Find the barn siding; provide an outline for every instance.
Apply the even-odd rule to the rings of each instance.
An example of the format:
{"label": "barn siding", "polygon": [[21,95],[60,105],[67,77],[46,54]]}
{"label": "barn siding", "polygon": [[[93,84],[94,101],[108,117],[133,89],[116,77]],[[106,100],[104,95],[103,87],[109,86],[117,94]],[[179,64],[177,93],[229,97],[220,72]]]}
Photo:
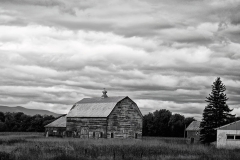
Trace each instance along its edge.
{"label": "barn siding", "polygon": [[81,138],[92,138],[99,137],[101,134],[102,138],[106,138],[107,123],[107,119],[105,118],[84,118],[68,117],[67,120],[67,131],[69,136],[73,136]]}
{"label": "barn siding", "polygon": [[45,136],[46,136],[48,132],[48,136],[59,136],[57,137],[61,136],[59,137],[64,137],[65,135],[66,128],[64,127],[46,127],[45,130]]}
{"label": "barn siding", "polygon": [[141,138],[142,136],[142,116],[137,106],[133,101],[128,98],[126,98],[118,103],[111,113],[108,117],[107,137],[107,138],[111,138],[111,133],[115,134],[114,135],[114,138],[135,138],[135,134],[137,134],[137,138]]}

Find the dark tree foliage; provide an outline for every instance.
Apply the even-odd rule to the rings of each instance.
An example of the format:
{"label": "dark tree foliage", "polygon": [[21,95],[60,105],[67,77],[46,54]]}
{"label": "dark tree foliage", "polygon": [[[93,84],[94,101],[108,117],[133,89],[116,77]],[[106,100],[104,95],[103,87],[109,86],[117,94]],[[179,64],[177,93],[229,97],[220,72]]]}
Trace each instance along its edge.
{"label": "dark tree foliage", "polygon": [[209,97],[206,97],[206,101],[208,104],[205,108],[203,112],[203,117],[202,121],[200,125],[201,130],[200,131],[200,140],[202,143],[206,143],[208,144],[212,142],[216,141],[216,132],[215,128],[219,127],[232,122],[235,120],[235,115],[230,114],[231,110],[226,103],[228,99],[225,93],[226,89],[225,85],[224,85],[221,80],[219,76],[213,84],[211,94],[209,94]]}
{"label": "dark tree foliage", "polygon": [[183,137],[184,133],[185,126],[187,126],[196,119],[192,118],[193,117],[185,118],[184,116],[177,114],[172,115],[172,114],[169,110],[163,109],[160,110],[156,110],[155,112],[151,113],[148,114],[143,117],[143,136],[150,136],[169,137],[173,136],[176,137]]}
{"label": "dark tree foliage", "polygon": [[184,136],[184,132],[185,128],[184,119],[185,119],[183,115],[177,114],[173,114],[175,115],[172,115],[169,121],[169,126],[171,126],[171,136],[174,137],[182,137]]}
{"label": "dark tree foliage", "polygon": [[[15,113],[9,113],[9,112],[1,114],[3,112],[0,112],[0,132],[44,132],[44,126],[56,119],[52,116],[44,115],[45,116],[40,115],[36,115],[32,116],[26,115],[25,114],[21,112]],[[4,118],[4,119],[2,118],[3,116]]]}
{"label": "dark tree foliage", "polygon": [[190,125],[191,122],[195,121],[194,117],[187,117],[187,119],[186,117],[184,121],[185,127],[185,128]]}
{"label": "dark tree foliage", "polygon": [[170,129],[168,123],[172,115],[173,114],[169,111],[165,109],[164,109],[157,111],[157,110],[153,113],[155,118],[153,123],[154,127],[153,127],[155,134],[154,132],[154,136],[158,136],[165,137],[170,135]]}
{"label": "dark tree foliage", "polygon": [[148,113],[148,114],[143,116],[143,129],[142,133],[143,131],[143,136],[153,136],[152,132],[153,130],[153,125],[154,127],[153,123],[154,117],[152,113]]}
{"label": "dark tree foliage", "polygon": [[5,116],[3,112],[0,112],[0,122],[4,122],[5,120]]}

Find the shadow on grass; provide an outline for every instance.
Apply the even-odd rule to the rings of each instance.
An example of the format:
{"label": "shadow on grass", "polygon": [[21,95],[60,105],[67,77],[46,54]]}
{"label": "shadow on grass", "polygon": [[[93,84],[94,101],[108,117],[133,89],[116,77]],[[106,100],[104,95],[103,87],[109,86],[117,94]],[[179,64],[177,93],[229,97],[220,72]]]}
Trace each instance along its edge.
{"label": "shadow on grass", "polygon": [[13,145],[17,143],[24,143],[28,141],[24,139],[0,139],[0,145],[4,144],[5,145]]}
{"label": "shadow on grass", "polygon": [[12,154],[0,151],[0,160],[14,160],[14,158]]}

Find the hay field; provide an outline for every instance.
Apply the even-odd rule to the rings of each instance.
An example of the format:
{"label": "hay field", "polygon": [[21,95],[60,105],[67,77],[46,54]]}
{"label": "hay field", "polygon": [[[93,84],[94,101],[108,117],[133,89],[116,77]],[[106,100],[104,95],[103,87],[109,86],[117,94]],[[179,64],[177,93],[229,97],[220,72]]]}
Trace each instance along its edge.
{"label": "hay field", "polygon": [[186,140],[174,138],[144,138],[143,140],[139,140],[131,139],[133,140],[107,139],[89,140],[85,140],[74,138],[47,138],[43,137],[43,133],[0,133],[0,159],[3,160],[52,160],[91,160],[95,159],[104,160],[119,160],[123,159],[130,160],[181,160],[217,160],[221,159],[226,160],[240,160],[240,152],[236,149],[232,150],[228,149],[217,149],[213,146],[205,146],[198,144],[191,145],[186,143]]}

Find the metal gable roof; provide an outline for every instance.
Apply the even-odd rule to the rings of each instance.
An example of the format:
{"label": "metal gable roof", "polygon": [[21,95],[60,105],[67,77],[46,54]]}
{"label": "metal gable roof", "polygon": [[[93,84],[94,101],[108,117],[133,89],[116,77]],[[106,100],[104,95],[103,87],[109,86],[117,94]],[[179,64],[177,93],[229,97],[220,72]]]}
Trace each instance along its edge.
{"label": "metal gable roof", "polygon": [[222,126],[215,129],[220,130],[240,130],[240,120],[233,122]]}
{"label": "metal gable roof", "polygon": [[85,98],[78,102],[77,103],[77,104],[82,103],[109,103],[113,102],[116,103],[127,97],[128,96],[118,96],[116,97],[111,97],[103,98],[99,97],[89,98]]}
{"label": "metal gable roof", "polygon": [[51,123],[45,126],[46,127],[66,127],[66,116],[63,116],[57,119]]}
{"label": "metal gable roof", "polygon": [[75,104],[72,108],[67,115],[67,117],[107,117],[111,112],[119,101],[120,101],[127,97],[127,96],[122,97],[122,96],[120,97],[111,97],[103,98],[99,97],[93,98],[85,98]]}
{"label": "metal gable roof", "polygon": [[193,123],[192,121],[186,129],[186,131],[196,131],[200,130],[200,123],[202,122],[198,121],[193,121]]}

